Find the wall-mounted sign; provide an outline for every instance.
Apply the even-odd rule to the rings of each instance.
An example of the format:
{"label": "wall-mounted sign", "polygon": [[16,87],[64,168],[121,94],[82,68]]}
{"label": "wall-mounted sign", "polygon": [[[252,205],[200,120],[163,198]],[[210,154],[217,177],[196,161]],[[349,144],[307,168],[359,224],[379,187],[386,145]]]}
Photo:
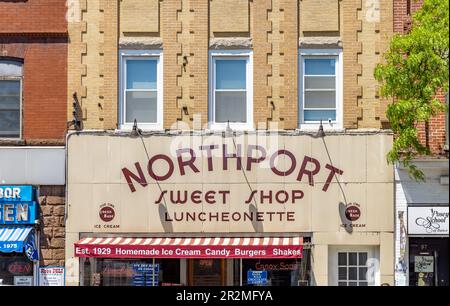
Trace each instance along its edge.
{"label": "wall-mounted sign", "polygon": [[34,224],[37,216],[37,204],[34,200],[34,192],[32,186],[0,186],[0,224]]}
{"label": "wall-mounted sign", "polygon": [[39,286],[64,286],[65,284],[65,268],[63,267],[40,267],[39,270]]}
{"label": "wall-mounted sign", "polygon": [[33,277],[31,276],[14,276],[14,286],[33,286]]}
{"label": "wall-mounted sign", "polygon": [[432,256],[415,256],[414,259],[415,260],[414,267],[414,272],[433,272],[434,270],[434,257]]}
{"label": "wall-mounted sign", "polygon": [[109,222],[113,220],[115,216],[115,214],[114,205],[107,203],[106,203],[102,205],[99,211],[99,216],[101,220],[105,222]]}
{"label": "wall-mounted sign", "polygon": [[419,207],[409,206],[408,209],[408,234],[441,235],[449,235],[449,206],[425,207]]}
{"label": "wall-mounted sign", "polygon": [[[179,233],[196,232],[312,232],[316,229],[332,231],[340,211],[334,209],[339,205],[341,191],[336,179],[345,182],[344,191],[346,198],[361,205],[348,208],[347,215],[356,221],[348,221],[343,208],[342,213],[343,223],[362,232],[378,227],[379,218],[367,218],[366,211],[393,208],[393,189],[388,185],[373,184],[374,181],[392,182],[392,170],[385,160],[357,152],[352,148],[366,145],[369,137],[374,148],[387,153],[392,136],[383,134],[360,137],[349,135],[330,136],[329,159],[321,139],[312,139],[309,135],[258,134],[244,134],[235,138],[224,137],[220,134],[208,135],[150,136],[139,139],[118,138],[105,135],[82,135],[70,138],[68,146],[74,156],[68,170],[68,193],[77,195],[71,202],[71,213],[87,217],[73,219],[67,230],[75,232]],[[105,158],[99,159],[91,151],[94,146]],[[117,154],[109,155],[113,143]],[[148,154],[142,154],[145,145]],[[383,198],[376,198],[381,193]]]}
{"label": "wall-mounted sign", "polygon": [[33,187],[31,186],[0,186],[0,202],[8,201],[23,202],[28,202],[33,200]]}
{"label": "wall-mounted sign", "polygon": [[355,221],[359,219],[361,215],[361,212],[358,204],[354,203],[349,203],[345,210],[345,214],[346,218],[350,221]]}
{"label": "wall-mounted sign", "polygon": [[36,220],[36,216],[37,204],[34,200],[30,202],[19,203],[9,202],[0,202],[0,224],[34,224]]}

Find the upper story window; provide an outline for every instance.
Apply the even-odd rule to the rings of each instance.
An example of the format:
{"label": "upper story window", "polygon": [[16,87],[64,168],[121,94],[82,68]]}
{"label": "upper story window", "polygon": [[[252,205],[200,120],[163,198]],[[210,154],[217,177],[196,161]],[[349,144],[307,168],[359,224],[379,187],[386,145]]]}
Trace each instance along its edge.
{"label": "upper story window", "polygon": [[229,123],[230,127],[234,129],[253,129],[253,98],[252,55],[250,51],[215,51],[210,53],[210,89],[209,120],[211,129],[225,129]]}
{"label": "upper story window", "polygon": [[23,64],[21,62],[9,60],[0,60],[0,138],[21,138],[21,127],[22,121],[21,116],[22,84],[22,77],[23,73],[22,68]]}
{"label": "upper story window", "polygon": [[342,61],[341,57],[342,53],[340,50],[328,50],[304,50],[300,51],[299,96],[299,110],[300,128],[307,129],[316,129],[322,120],[324,128],[342,128]]}
{"label": "upper story window", "polygon": [[121,74],[120,115],[120,128],[125,129],[132,128],[135,119],[138,122],[139,128],[151,130],[163,128],[163,118],[162,55],[159,51],[151,51],[132,50],[128,51],[121,51]]}

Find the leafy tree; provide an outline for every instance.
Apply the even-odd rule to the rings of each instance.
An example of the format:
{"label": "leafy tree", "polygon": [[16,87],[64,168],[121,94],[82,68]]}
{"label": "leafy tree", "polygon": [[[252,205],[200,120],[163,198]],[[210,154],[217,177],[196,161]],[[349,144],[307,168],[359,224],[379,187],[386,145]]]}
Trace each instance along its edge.
{"label": "leafy tree", "polygon": [[387,116],[395,136],[393,146],[386,156],[389,163],[401,162],[409,171],[409,176],[418,181],[424,181],[424,173],[410,162],[416,156],[430,154],[428,143],[422,144],[419,139],[417,127],[424,123],[426,136],[429,131],[429,119],[439,113],[446,110],[447,106],[436,98],[436,94],[448,91],[449,77],[449,0],[425,0],[421,9],[413,15],[411,31],[405,35],[394,35],[390,43],[390,48],[384,55],[385,63],[377,65],[374,73],[376,80],[381,83],[380,92],[382,96],[394,98],[395,102],[388,105]]}

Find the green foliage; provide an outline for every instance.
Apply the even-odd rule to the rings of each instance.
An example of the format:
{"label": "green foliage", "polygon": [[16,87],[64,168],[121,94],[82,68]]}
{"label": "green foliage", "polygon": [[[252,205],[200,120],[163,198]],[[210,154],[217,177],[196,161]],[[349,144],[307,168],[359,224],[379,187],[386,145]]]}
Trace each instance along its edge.
{"label": "green foliage", "polygon": [[419,124],[429,122],[430,118],[447,109],[446,105],[435,98],[439,92],[448,92],[449,74],[449,0],[425,0],[422,8],[413,15],[412,28],[409,34],[403,35],[396,35],[392,38],[389,49],[384,55],[385,63],[377,65],[374,73],[376,80],[381,83],[381,96],[394,98],[395,102],[389,105],[386,114],[395,136],[393,147],[386,157],[389,163],[401,162],[409,171],[410,176],[416,180],[424,180],[424,173],[410,162],[415,156],[430,154],[429,148],[420,143],[417,128]]}

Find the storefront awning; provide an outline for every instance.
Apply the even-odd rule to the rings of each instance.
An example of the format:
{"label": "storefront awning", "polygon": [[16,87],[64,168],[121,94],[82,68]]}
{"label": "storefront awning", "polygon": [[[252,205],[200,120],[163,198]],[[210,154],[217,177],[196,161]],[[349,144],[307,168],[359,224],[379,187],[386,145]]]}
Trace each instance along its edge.
{"label": "storefront awning", "polygon": [[252,237],[236,238],[215,237],[211,238],[141,238],[116,237],[112,238],[85,238],[75,243],[75,257],[106,258],[302,258],[303,237],[266,237],[256,238]]}
{"label": "storefront awning", "polygon": [[8,226],[6,227],[0,227],[0,252],[4,252],[8,253],[13,252],[23,252],[24,250],[25,242],[27,238],[34,228],[30,226]]}

